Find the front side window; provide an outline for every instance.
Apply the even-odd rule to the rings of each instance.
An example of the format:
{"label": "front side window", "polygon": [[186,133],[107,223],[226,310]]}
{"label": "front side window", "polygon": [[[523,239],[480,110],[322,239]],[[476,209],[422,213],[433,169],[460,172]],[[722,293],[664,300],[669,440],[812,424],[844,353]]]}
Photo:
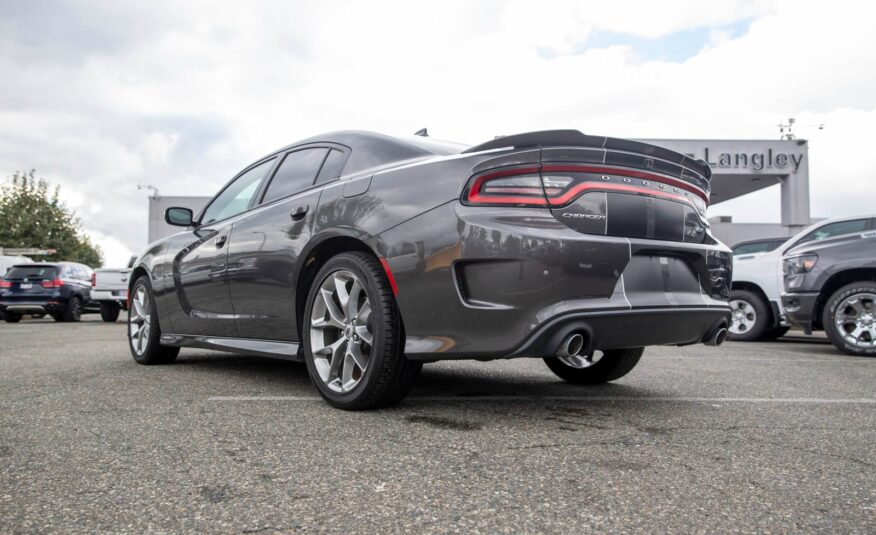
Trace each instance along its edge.
{"label": "front side window", "polygon": [[798,244],[825,239],[846,234],[865,231],[867,227],[867,219],[860,219],[858,220],[844,221],[828,224],[813,230],[801,239]]}
{"label": "front side window", "polygon": [[215,221],[220,221],[246,211],[250,202],[257,191],[267,172],[273,163],[273,158],[248,170],[237,178],[210,203],[201,220],[201,224],[208,224]]}
{"label": "front side window", "polygon": [[316,148],[295,151],[287,154],[274,175],[263,198],[263,202],[267,203],[293,194],[304,190],[313,185],[317,174],[328,151],[326,148]]}

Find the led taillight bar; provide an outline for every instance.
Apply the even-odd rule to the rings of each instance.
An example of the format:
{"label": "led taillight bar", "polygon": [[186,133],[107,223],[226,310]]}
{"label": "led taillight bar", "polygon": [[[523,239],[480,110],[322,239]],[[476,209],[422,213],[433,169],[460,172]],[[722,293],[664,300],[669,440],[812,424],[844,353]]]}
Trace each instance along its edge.
{"label": "led taillight bar", "polygon": [[[634,170],[604,166],[578,165],[544,165],[489,172],[475,177],[466,191],[464,198],[469,204],[488,205],[558,207],[566,205],[582,194],[588,191],[614,191],[655,196],[683,202],[696,208],[693,202],[678,190],[682,189],[694,194],[708,204],[708,196],[700,189],[683,181],[662,175]],[[542,187],[542,173],[588,173],[623,177],[624,183],[615,183],[604,181],[576,182],[569,176],[568,186],[558,187]],[[631,178],[639,179],[641,184],[632,184]],[[652,180],[658,189],[650,188]]]}

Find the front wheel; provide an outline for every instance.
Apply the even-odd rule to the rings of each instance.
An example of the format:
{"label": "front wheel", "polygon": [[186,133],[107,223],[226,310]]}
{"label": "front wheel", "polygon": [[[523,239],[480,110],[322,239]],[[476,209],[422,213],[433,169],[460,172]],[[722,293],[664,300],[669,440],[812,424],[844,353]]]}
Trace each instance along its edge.
{"label": "front wheel", "polygon": [[82,300],[77,296],[72,296],[69,301],[67,308],[63,314],[63,321],[76,322],[80,321],[82,312]]}
{"label": "front wheel", "polygon": [[20,313],[12,312],[4,312],[4,317],[3,315],[4,320],[8,323],[17,323],[21,320],[22,316]]}
{"label": "front wheel", "polygon": [[131,305],[128,318],[128,338],[130,351],[135,361],[145,365],[173,363],[179,353],[180,347],[160,345],[160,332],[159,319],[150,282],[147,276],[142,276],[135,283],[132,290]]}
{"label": "front wheel", "polygon": [[827,301],[823,315],[822,321],[826,334],[831,341],[839,350],[851,355],[860,356],[876,356],[876,282],[859,282],[846,285],[835,292]]}
{"label": "front wheel", "polygon": [[596,351],[588,355],[575,355],[567,357],[555,357],[543,358],[549,369],[562,379],[574,384],[592,385],[606,383],[620,378],[626,375],[636,366],[644,352],[644,348],[631,348]]}
{"label": "front wheel", "polygon": [[388,406],[399,402],[410,390],[421,368],[421,363],[407,360],[404,355],[404,339],[401,318],[388,280],[379,262],[372,256],[361,253],[342,253],[330,259],[319,271],[310,290],[302,325],[305,362],[311,379],[325,400],[334,407],[350,410],[362,410]]}

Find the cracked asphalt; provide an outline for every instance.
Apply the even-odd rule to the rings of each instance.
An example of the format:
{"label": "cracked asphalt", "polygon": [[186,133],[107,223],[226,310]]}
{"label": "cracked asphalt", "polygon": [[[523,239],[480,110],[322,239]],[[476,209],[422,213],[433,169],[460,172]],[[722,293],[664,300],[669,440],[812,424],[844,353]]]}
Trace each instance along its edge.
{"label": "cracked asphalt", "polygon": [[727,344],[721,347],[649,348],[636,370],[616,383],[600,387],[576,387],[562,383],[538,360],[427,364],[412,395],[396,409],[362,413],[338,412],[317,399],[302,364],[184,349],[176,365],[138,367],[128,354],[123,323],[105,324],[90,315],[80,325],[33,320],[0,325],[0,533],[425,533],[473,533],[672,532],[875,533],[876,523],[876,359],[843,356],[822,338],[791,337],[775,343]]}

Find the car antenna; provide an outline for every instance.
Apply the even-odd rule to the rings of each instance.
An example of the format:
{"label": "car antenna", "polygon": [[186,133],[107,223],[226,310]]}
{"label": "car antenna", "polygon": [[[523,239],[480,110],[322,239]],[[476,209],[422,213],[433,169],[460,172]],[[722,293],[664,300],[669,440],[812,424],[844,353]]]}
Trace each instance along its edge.
{"label": "car antenna", "polygon": [[427,128],[423,128],[414,133],[415,136],[428,137],[429,137],[427,130]]}

